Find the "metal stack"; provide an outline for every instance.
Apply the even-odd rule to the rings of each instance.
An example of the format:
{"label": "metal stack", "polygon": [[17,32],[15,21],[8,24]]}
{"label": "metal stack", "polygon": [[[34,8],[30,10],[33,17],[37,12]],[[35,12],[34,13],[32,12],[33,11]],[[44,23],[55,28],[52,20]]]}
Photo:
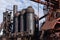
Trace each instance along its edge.
{"label": "metal stack", "polygon": [[34,33],[34,10],[31,6],[27,8],[26,19],[26,20],[27,32],[30,34],[28,35],[33,35]]}
{"label": "metal stack", "polygon": [[[7,11],[3,13],[3,31],[4,29],[3,33],[4,33],[2,37],[2,40],[6,40],[4,39],[9,40],[34,40],[34,36],[36,32],[35,28],[36,29],[38,29],[39,22],[39,18],[36,16],[35,15],[37,14],[34,14],[34,10],[30,5],[28,8],[24,9],[20,10],[22,11],[17,11],[18,9],[17,10],[17,5],[14,5],[13,8],[13,19],[11,19],[11,17],[12,13],[11,15],[12,12]],[[5,38],[5,36],[6,36],[6,37]]]}

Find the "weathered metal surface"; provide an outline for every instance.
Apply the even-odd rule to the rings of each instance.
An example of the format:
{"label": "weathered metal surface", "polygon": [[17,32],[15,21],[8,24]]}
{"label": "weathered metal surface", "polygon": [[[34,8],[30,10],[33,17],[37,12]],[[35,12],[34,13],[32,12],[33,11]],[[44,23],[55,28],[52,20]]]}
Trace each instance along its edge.
{"label": "weathered metal surface", "polygon": [[26,24],[27,28],[27,32],[31,35],[35,34],[34,33],[34,11],[32,7],[28,7],[27,9],[26,18],[26,22],[27,26]]}
{"label": "weathered metal surface", "polygon": [[24,30],[24,15],[25,11],[24,8],[21,12],[20,17],[20,28],[21,36],[23,36]]}
{"label": "weathered metal surface", "polygon": [[45,30],[54,29],[55,24],[59,21],[56,20],[54,20],[50,22],[48,20],[41,28],[41,30]]}

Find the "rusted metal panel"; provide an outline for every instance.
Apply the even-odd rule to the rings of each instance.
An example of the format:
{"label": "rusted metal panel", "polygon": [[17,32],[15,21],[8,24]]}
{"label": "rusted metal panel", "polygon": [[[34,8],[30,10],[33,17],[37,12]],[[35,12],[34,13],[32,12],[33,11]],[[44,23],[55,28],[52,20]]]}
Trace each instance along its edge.
{"label": "rusted metal panel", "polygon": [[54,29],[55,24],[59,21],[56,20],[54,20],[50,22],[48,20],[41,28],[41,30],[45,30]]}
{"label": "rusted metal panel", "polygon": [[[59,14],[60,14],[60,13],[57,13],[57,12],[60,12],[60,10],[58,9],[56,10],[56,12],[53,11],[52,12],[50,12],[50,14],[48,15],[49,17],[47,17],[47,20],[44,25],[42,26],[42,28],[41,28],[43,30],[45,29],[45,30],[48,30],[48,29],[54,29],[55,26],[57,23],[59,23],[59,20],[60,20],[59,16],[60,16]],[[49,19],[49,21],[48,20]],[[57,15],[58,14],[58,15]],[[58,16],[58,17],[57,16]]]}

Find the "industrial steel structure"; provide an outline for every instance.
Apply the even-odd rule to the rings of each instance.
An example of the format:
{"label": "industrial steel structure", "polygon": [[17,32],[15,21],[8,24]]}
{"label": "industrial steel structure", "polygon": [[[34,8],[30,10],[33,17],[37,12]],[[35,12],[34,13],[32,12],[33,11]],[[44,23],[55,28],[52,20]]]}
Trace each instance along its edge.
{"label": "industrial steel structure", "polygon": [[[6,10],[6,12],[3,12],[3,22],[2,26],[3,30],[3,35],[1,36],[1,40],[32,40],[33,37],[33,40],[34,40],[33,36],[35,35],[35,32],[36,30],[34,30],[40,26],[36,27],[36,26],[40,24],[39,23],[38,20],[39,22],[38,17],[35,13],[34,15],[34,9],[30,6],[26,9],[22,9],[22,11],[17,11],[17,7],[18,9],[17,5],[14,5],[13,8],[13,20],[11,17],[12,12],[10,12]],[[37,22],[38,22],[38,23],[37,24]],[[38,31],[39,30],[37,30],[37,31]]]}
{"label": "industrial steel structure", "polygon": [[[17,5],[13,5],[13,11],[12,9],[13,13],[13,19],[11,16],[12,12],[9,10],[8,12],[7,9],[4,13],[3,11],[3,21],[1,25],[3,30],[3,34],[0,38],[0,40],[60,40],[60,0],[45,0],[44,2],[40,0],[30,0],[41,4],[42,4],[46,6],[47,7],[43,9],[46,10],[44,9],[49,9],[48,12],[49,13],[47,13],[43,16],[40,18],[33,12],[35,12],[33,8],[31,6],[27,7],[29,8],[23,9],[20,11],[16,11],[18,10],[18,6]],[[42,25],[39,31],[39,20],[43,19],[41,18],[45,18],[45,21]],[[9,13],[9,11],[10,11],[10,12]]]}

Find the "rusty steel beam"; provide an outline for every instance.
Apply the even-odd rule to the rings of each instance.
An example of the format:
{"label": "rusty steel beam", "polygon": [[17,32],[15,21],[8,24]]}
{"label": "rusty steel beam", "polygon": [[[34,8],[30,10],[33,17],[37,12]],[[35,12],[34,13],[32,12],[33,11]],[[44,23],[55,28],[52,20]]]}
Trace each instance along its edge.
{"label": "rusty steel beam", "polygon": [[52,5],[55,5],[50,2],[44,1],[46,2],[44,2],[40,0],[30,0],[32,1],[45,5],[54,6]]}

